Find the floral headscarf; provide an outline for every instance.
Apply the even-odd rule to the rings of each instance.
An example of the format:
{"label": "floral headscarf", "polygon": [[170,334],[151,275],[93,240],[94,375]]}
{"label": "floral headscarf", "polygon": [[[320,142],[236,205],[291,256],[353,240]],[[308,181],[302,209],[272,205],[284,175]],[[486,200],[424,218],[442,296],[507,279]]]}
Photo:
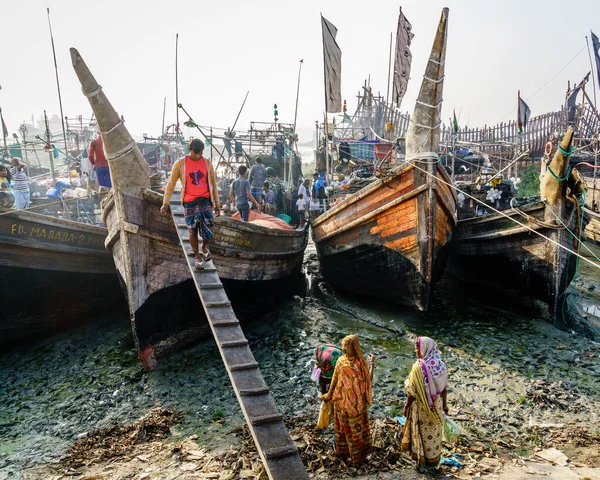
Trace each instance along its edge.
{"label": "floral headscarf", "polygon": [[439,349],[435,341],[428,337],[418,337],[417,342],[417,348],[421,358],[417,359],[423,372],[425,391],[429,407],[433,409],[436,398],[444,392],[448,385],[447,369],[446,364],[442,361]]}

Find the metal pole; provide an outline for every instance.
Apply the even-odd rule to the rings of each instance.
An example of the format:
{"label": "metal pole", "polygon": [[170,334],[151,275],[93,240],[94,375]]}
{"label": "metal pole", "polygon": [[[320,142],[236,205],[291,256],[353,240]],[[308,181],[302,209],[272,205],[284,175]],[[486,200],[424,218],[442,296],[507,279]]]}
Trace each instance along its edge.
{"label": "metal pole", "polygon": [[[389,57],[388,78],[388,82],[386,96],[385,111],[384,130],[384,134],[385,136],[386,125],[385,125],[388,119],[388,104],[389,100],[390,92],[390,80],[392,65],[392,50],[393,32],[390,32],[390,40]],[[391,113],[391,108],[389,110]]]}
{"label": "metal pole", "polygon": [[[50,148],[51,144],[51,134],[50,132],[48,119],[45,109],[44,112],[44,117],[46,129],[46,138],[47,144]],[[56,181],[55,171],[54,170],[54,166],[53,151],[49,150],[49,158],[50,162],[51,174],[53,184],[53,186]]]}
{"label": "metal pole", "polygon": [[5,125],[2,114],[2,109],[0,106],[0,120],[2,131],[5,154],[9,152],[6,141],[6,136],[4,130],[4,125]]}
{"label": "metal pole", "polygon": [[301,71],[303,63],[303,58],[300,62],[298,77],[297,88],[297,92],[295,108],[294,123],[294,134],[296,133],[297,119],[298,104],[299,98],[299,91],[300,85]]}
{"label": "metal pole", "polygon": [[177,141],[179,142],[180,125],[179,122],[179,114],[178,79],[178,32],[176,35],[175,62],[175,77],[176,99],[176,133]]}
{"label": "metal pole", "polygon": [[23,148],[24,158],[27,170],[27,176],[29,179],[30,175],[30,170],[26,148],[26,135],[28,131],[25,125],[26,124],[22,124],[20,128],[21,134],[22,132],[23,144]]}
{"label": "metal pole", "polygon": [[595,109],[597,105],[596,98],[596,85],[594,71],[594,67],[593,65],[588,38],[586,35],[586,42],[591,69],[593,84],[594,101],[594,105]]}
{"label": "metal pole", "polygon": [[[61,93],[58,73],[56,55],[52,29],[50,19],[50,15],[49,8],[47,8],[47,15],[50,34],[53,54],[54,63],[58,94],[60,111],[64,143],[65,147],[65,153],[67,156],[67,161],[69,161],[69,158],[68,148],[66,134],[63,111]],[[70,161],[68,164],[68,172],[69,180],[71,183]]]}

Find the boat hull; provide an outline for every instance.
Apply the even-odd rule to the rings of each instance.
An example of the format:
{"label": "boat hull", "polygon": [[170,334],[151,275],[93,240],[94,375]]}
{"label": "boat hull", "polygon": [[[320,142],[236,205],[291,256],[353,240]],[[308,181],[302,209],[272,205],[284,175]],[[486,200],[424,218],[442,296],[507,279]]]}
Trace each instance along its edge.
{"label": "boat hull", "polygon": [[444,269],[456,220],[454,195],[445,182],[449,180],[442,170],[438,170],[436,180],[410,163],[385,180],[379,180],[351,196],[313,222],[313,234],[324,276],[328,282],[341,289],[383,298],[425,311],[430,303],[432,288]]}
{"label": "boat hull", "polygon": [[[528,220],[514,210],[505,210],[504,215],[497,213],[468,219],[460,220],[452,250],[451,271],[462,280],[490,287],[497,293],[501,292],[511,294],[516,298],[541,300],[548,305],[550,317],[558,328],[565,329],[569,320],[564,317],[565,291],[575,274],[577,263],[575,256],[560,248],[557,243],[577,252],[577,242],[570,233],[563,228],[547,228],[540,222],[546,222],[545,215],[546,206],[542,201],[520,208],[532,220]],[[517,224],[515,220],[534,229],[539,235],[524,227]],[[568,212],[565,218],[576,218]],[[575,232],[574,224],[569,227]]]}
{"label": "boat hull", "polygon": [[15,211],[0,216],[0,244],[3,252],[0,258],[0,298],[2,306],[0,313],[0,342],[5,343],[29,337],[38,336],[79,324],[101,311],[114,307],[123,300],[112,255],[103,247],[107,229],[24,211]]}
{"label": "boat hull", "polygon": [[[109,229],[106,245],[112,251],[116,265],[123,279],[128,298],[134,339],[140,353],[151,347],[156,356],[209,334],[210,330],[177,235],[176,226],[171,217],[159,214],[163,196],[144,188],[140,197],[111,193],[103,203],[103,216]],[[228,218],[215,218],[213,242],[210,247],[214,263],[237,316],[242,319],[258,315],[273,307],[281,296],[277,293],[289,290],[290,285],[296,285],[307,240],[306,231],[274,231]],[[123,222],[119,222],[118,208],[122,211]]]}

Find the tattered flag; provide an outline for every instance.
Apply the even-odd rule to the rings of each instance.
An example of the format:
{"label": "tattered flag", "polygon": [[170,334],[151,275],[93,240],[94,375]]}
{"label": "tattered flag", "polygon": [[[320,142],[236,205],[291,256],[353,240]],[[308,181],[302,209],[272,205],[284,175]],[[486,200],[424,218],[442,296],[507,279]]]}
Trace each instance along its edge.
{"label": "tattered flag", "polygon": [[340,112],[342,108],[341,83],[341,50],[336,42],[337,28],[330,22],[321,15],[322,25],[325,87],[326,111],[332,113]]}
{"label": "tattered flag", "polygon": [[411,32],[412,26],[400,9],[397,31],[396,42],[396,48],[394,68],[393,93],[392,100],[399,106],[406,92],[411,70],[412,55],[410,51],[410,47],[414,34]]}
{"label": "tattered flag", "polygon": [[523,133],[526,126],[530,117],[531,111],[529,107],[525,102],[519,95],[518,100],[518,128],[519,134]]}
{"label": "tattered flag", "polygon": [[596,77],[600,88],[600,41],[598,37],[592,32],[591,33],[592,39],[592,43],[593,47],[595,60],[597,71],[597,75]]}

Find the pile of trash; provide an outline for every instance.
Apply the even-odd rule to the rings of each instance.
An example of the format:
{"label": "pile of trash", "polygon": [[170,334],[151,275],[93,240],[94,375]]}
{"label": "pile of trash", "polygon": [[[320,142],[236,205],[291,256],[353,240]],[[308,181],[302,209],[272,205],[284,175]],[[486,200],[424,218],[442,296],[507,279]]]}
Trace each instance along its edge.
{"label": "pile of trash", "polygon": [[125,455],[131,452],[135,446],[142,443],[164,438],[170,435],[170,426],[180,421],[185,414],[168,409],[155,409],[139,420],[131,424],[123,426],[116,425],[111,427],[92,431],[76,441],[69,450],[67,456],[62,463],[70,467],[76,468],[83,465]]}
{"label": "pile of trash", "polygon": [[563,411],[570,411],[574,409],[580,396],[576,393],[567,385],[563,381],[551,382],[542,380],[538,380],[529,385],[527,389],[527,398],[533,403],[539,406],[551,408],[557,408]]}

